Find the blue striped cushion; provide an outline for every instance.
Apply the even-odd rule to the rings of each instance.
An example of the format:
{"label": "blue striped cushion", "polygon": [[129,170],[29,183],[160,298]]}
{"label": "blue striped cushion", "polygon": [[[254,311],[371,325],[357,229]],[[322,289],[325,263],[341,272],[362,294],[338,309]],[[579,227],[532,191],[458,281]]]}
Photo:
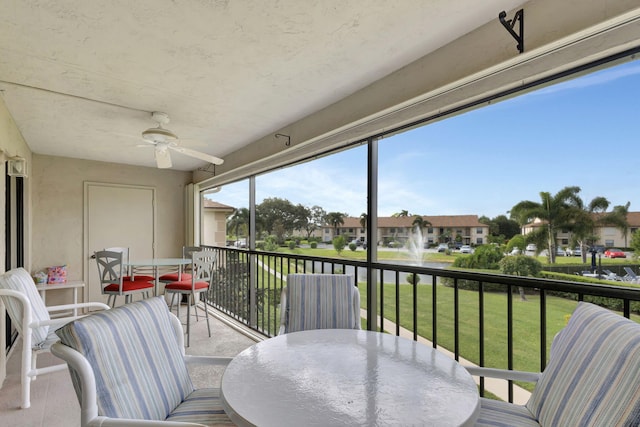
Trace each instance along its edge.
{"label": "blue striped cushion", "polygon": [[532,412],[543,426],[640,426],[640,325],[610,311],[588,303],[580,302],[572,315],[568,324],[554,340],[551,358],[526,407]]}
{"label": "blue striped cushion", "polygon": [[359,304],[360,306],[359,292],[353,284],[353,277],[348,275],[316,274],[289,274],[287,278],[286,296],[288,313],[285,317],[285,333],[313,329],[360,329]]}
{"label": "blue striped cushion", "polygon": [[[8,271],[0,275],[0,288],[5,289],[14,290],[23,293],[31,303],[32,321],[41,321],[50,320],[50,315],[29,273],[23,268],[17,268]],[[22,320],[23,312],[22,303],[14,297],[1,297],[4,303],[7,311],[14,323],[19,333],[23,334]],[[49,333],[49,326],[47,325],[32,329],[32,346],[36,347],[45,342]]]}
{"label": "blue striped cushion", "polygon": [[481,398],[481,409],[479,417],[474,426],[479,427],[539,427],[540,425],[525,406],[511,404],[506,402],[493,400],[484,398]]}
{"label": "blue striped cushion", "polygon": [[212,388],[204,388],[196,390],[188,396],[184,402],[180,405],[168,416],[167,421],[178,422],[191,422],[203,424],[208,426],[215,425],[234,425],[228,417],[223,409],[220,397],[220,389]]}
{"label": "blue striped cushion", "polygon": [[[99,415],[116,418],[163,420],[194,390],[172,327],[166,302],[163,297],[155,297],[94,314],[68,324],[56,331],[62,342],[83,354],[93,368],[98,392],[98,407]],[[80,393],[76,375],[72,373],[76,393]]]}

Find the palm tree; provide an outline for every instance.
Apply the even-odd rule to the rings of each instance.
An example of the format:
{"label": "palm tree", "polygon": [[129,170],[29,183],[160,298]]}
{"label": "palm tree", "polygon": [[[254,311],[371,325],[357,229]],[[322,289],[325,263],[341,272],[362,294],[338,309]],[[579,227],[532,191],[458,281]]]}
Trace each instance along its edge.
{"label": "palm tree", "polygon": [[[236,236],[236,241],[239,237],[239,228],[243,225],[249,223],[250,212],[248,208],[237,208],[228,220],[227,224],[227,228],[234,231],[234,235]],[[247,225],[247,238],[249,237],[248,232],[249,228]]]}
{"label": "palm tree", "polygon": [[414,219],[413,220],[412,225],[414,228],[416,227],[420,229],[422,231],[423,228],[428,225],[432,225],[429,221],[424,219],[424,217],[418,215],[414,215]]}
{"label": "palm tree", "polygon": [[527,236],[527,241],[538,244],[542,247],[547,246],[550,262],[555,264],[556,246],[558,230],[563,228],[570,229],[575,225],[577,219],[581,219],[584,211],[582,201],[578,195],[581,189],[575,185],[561,189],[554,197],[548,192],[540,192],[541,202],[527,201],[521,201],[510,210],[511,217],[523,225],[538,219],[542,221],[542,226],[537,229]]}
{"label": "palm tree", "polygon": [[628,211],[629,213],[630,202],[628,202],[624,205],[618,205],[613,207],[613,211],[602,220],[606,221],[606,222],[613,225],[620,230],[624,237],[625,244],[625,248],[629,247],[628,246],[627,233],[628,235],[629,224],[627,219]]}
{"label": "palm tree", "polygon": [[366,235],[367,229],[368,217],[367,213],[361,213],[360,217],[359,218],[359,222],[361,226],[365,233],[365,242],[368,238],[368,236]]}
{"label": "palm tree", "polygon": [[407,217],[411,215],[408,211],[409,210],[402,210],[402,211],[392,214],[392,217]]}
{"label": "palm tree", "polygon": [[367,213],[362,213],[359,218],[360,218],[359,221],[362,228],[363,229],[366,231],[367,224],[368,220],[368,217]]}
{"label": "palm tree", "polygon": [[582,261],[586,263],[586,243],[589,242],[592,244],[596,242],[595,230],[596,226],[601,222],[603,217],[600,214],[605,212],[609,205],[609,201],[603,197],[595,197],[586,207],[581,200],[580,207],[581,211],[575,219],[574,223],[570,228],[576,241],[580,247],[581,251]]}
{"label": "palm tree", "polygon": [[347,215],[339,212],[328,212],[325,218],[325,221],[334,228],[335,232],[334,236],[338,236],[338,226],[344,224],[344,217]]}

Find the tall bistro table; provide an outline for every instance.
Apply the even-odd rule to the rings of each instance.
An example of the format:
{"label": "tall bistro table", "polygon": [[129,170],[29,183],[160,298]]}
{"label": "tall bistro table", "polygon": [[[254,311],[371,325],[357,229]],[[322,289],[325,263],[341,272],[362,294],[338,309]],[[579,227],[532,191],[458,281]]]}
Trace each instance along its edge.
{"label": "tall bistro table", "polygon": [[154,258],[152,259],[147,259],[130,261],[124,265],[126,265],[134,268],[151,268],[155,279],[154,295],[158,295],[159,278],[160,274],[159,272],[161,267],[171,267],[173,266],[178,268],[179,273],[181,273],[183,266],[191,264],[192,260],[188,258]]}
{"label": "tall bistro table", "polygon": [[338,329],[322,329],[290,333],[260,342],[243,351],[230,362],[222,377],[221,391],[223,407],[233,422],[240,426],[276,426],[289,425],[312,426],[412,425],[429,426],[472,426],[480,411],[479,395],[472,376],[454,360],[423,344],[400,337],[371,331]]}

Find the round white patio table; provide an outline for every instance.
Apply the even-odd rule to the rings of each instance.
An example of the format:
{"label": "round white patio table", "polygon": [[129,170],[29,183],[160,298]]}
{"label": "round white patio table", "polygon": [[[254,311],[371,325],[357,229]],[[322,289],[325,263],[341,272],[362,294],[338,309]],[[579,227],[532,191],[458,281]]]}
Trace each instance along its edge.
{"label": "round white patio table", "polygon": [[343,426],[382,425],[459,426],[473,425],[479,413],[480,403],[477,388],[471,375],[457,362],[432,348],[411,340],[382,333],[360,330],[322,329],[297,332],[281,335],[256,344],[237,355],[227,367],[222,378],[221,390],[223,407],[233,422],[240,426]]}

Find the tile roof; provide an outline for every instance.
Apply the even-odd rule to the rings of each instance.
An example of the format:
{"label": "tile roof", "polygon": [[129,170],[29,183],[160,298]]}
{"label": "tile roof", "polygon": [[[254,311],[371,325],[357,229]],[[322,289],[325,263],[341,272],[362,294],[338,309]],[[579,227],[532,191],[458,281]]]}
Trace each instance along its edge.
{"label": "tile roof", "polygon": [[[486,225],[479,222],[477,215],[442,215],[440,216],[421,216],[424,220],[429,222],[434,227],[454,228],[455,227],[486,227]],[[409,216],[407,217],[378,217],[378,228],[401,227],[412,227],[415,216]],[[360,217],[344,217],[344,224],[339,228],[361,228]]]}

